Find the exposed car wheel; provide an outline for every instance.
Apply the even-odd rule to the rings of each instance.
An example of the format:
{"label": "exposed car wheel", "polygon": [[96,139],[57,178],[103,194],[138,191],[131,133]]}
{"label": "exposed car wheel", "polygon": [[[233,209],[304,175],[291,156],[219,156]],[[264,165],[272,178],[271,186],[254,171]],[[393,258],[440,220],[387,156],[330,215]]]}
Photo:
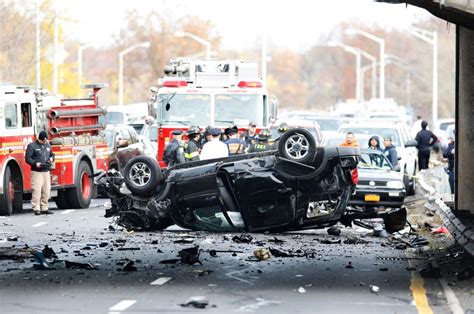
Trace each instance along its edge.
{"label": "exposed car wheel", "polygon": [[86,161],[81,161],[78,168],[75,181],[76,186],[67,190],[67,195],[69,208],[81,209],[82,208],[88,208],[91,202],[92,197],[93,193],[93,182],[91,177],[92,171],[89,165]]}
{"label": "exposed car wheel", "polygon": [[13,211],[22,211],[22,197],[23,199],[22,187],[17,185],[22,183],[15,182],[15,178],[12,175],[10,167],[7,167],[4,175],[3,182],[3,193],[0,197],[0,215],[4,215],[8,216],[12,214]]}
{"label": "exposed car wheel", "polygon": [[145,156],[137,156],[130,160],[126,165],[124,171],[124,178],[127,188],[134,194],[141,196],[147,196],[156,190],[162,179],[161,169],[157,161],[151,157]]}
{"label": "exposed car wheel", "polygon": [[413,178],[409,181],[407,192],[407,195],[412,196],[416,194],[416,180],[417,179]]}
{"label": "exposed car wheel", "polygon": [[284,133],[281,137],[279,141],[278,148],[279,153],[281,157],[294,161],[302,163],[311,163],[314,159],[316,152],[316,143],[314,138],[308,130],[300,128],[291,129]]}
{"label": "exposed car wheel", "polygon": [[56,197],[53,199],[55,202],[59,210],[60,209],[69,209],[70,207],[68,199],[68,196],[67,189],[63,189],[65,190],[59,190],[58,193],[57,197]]}

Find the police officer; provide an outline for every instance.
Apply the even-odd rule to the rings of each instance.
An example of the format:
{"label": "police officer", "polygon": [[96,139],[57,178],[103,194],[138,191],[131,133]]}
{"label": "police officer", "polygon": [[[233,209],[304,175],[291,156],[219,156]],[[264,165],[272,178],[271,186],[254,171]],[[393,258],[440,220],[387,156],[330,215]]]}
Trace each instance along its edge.
{"label": "police officer", "polygon": [[418,143],[416,147],[418,150],[418,154],[419,170],[428,169],[430,154],[430,149],[438,140],[437,136],[433,134],[430,130],[427,129],[428,124],[424,119],[421,123],[422,130],[417,133],[415,139]]}
{"label": "police officer", "polygon": [[260,152],[268,151],[274,149],[273,147],[274,146],[269,143],[269,139],[271,135],[270,131],[267,129],[262,129],[260,133],[256,136],[256,141],[258,141],[254,144],[251,144],[248,150],[249,153]]}
{"label": "police officer", "polygon": [[195,161],[199,161],[200,160],[199,156],[200,152],[200,131],[199,127],[195,126],[192,126],[188,128],[187,133],[189,140],[185,149],[185,158],[187,162]]}
{"label": "police officer", "polygon": [[444,151],[442,156],[448,160],[448,166],[446,170],[448,174],[449,183],[451,192],[452,194],[454,193],[455,165],[455,142],[453,138],[449,136],[448,141],[448,145]]}
{"label": "police officer", "polygon": [[228,132],[229,139],[224,142],[228,147],[229,151],[229,155],[233,156],[231,155],[243,154],[245,150],[245,142],[241,139],[238,136],[238,130],[237,126],[234,126],[225,130]]}
{"label": "police officer", "polygon": [[168,165],[166,166],[171,167],[177,164],[185,163],[184,150],[184,144],[182,140],[183,131],[179,129],[171,132],[173,136],[172,140],[166,147],[163,156],[163,161]]}
{"label": "police officer", "polygon": [[33,210],[35,215],[46,214],[50,213],[48,210],[48,201],[49,199],[51,186],[50,175],[51,166],[55,158],[51,148],[51,146],[47,139],[48,135],[46,131],[42,130],[38,135],[37,140],[29,144],[26,151],[25,158],[26,162],[31,166],[31,179],[32,197],[31,201]]}

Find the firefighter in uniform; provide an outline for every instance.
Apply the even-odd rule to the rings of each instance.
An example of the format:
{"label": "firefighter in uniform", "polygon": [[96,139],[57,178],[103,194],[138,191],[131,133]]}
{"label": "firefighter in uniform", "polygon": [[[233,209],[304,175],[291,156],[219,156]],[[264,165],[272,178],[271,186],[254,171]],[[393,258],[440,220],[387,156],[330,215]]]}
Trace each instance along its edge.
{"label": "firefighter in uniform", "polygon": [[228,147],[230,156],[239,154],[243,154],[245,150],[245,144],[244,140],[240,139],[238,135],[238,130],[237,126],[233,126],[233,127],[226,129],[226,132],[229,137],[229,139],[224,142]]}
{"label": "firefighter in uniform", "polygon": [[200,147],[200,128],[196,126],[192,126],[188,128],[187,133],[189,140],[185,149],[185,158],[187,162],[195,161],[199,161],[200,160],[199,156],[201,148]]}
{"label": "firefighter in uniform", "polygon": [[271,135],[270,131],[267,129],[262,129],[261,131],[256,137],[257,142],[255,144],[251,144],[248,151],[249,153],[260,152],[268,151],[274,149],[273,145],[269,143],[269,138],[270,140]]}
{"label": "firefighter in uniform", "polygon": [[35,215],[45,214],[49,214],[48,207],[48,203],[51,187],[50,174],[51,166],[54,161],[54,154],[52,151],[51,146],[47,139],[47,132],[43,130],[38,134],[37,140],[28,145],[25,155],[25,160],[31,167],[31,179],[32,197],[31,201],[33,210]]}
{"label": "firefighter in uniform", "polygon": [[171,132],[173,136],[172,140],[166,147],[163,156],[163,161],[168,165],[166,166],[171,167],[177,164],[185,163],[184,150],[184,145],[182,139],[183,131],[178,129]]}

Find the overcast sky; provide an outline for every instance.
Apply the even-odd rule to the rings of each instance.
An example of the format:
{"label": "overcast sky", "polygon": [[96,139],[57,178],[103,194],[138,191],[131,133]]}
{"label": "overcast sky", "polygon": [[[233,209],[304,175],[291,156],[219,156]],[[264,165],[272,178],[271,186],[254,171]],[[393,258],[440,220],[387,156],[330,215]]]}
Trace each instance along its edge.
{"label": "overcast sky", "polygon": [[106,45],[111,42],[111,36],[116,34],[122,25],[128,10],[136,9],[145,13],[153,10],[165,13],[174,17],[190,14],[195,15],[212,20],[219,35],[223,37],[223,48],[234,49],[253,47],[264,31],[268,34],[268,41],[282,47],[300,50],[308,48],[315,43],[318,35],[328,32],[336,23],[355,21],[370,24],[376,24],[390,28],[399,28],[404,27],[420,19],[425,19],[431,15],[423,9],[411,6],[376,3],[369,0],[243,0],[235,1],[223,0],[58,0],[59,7],[78,23],[64,24],[67,33],[72,34],[84,44],[92,44],[99,47]]}

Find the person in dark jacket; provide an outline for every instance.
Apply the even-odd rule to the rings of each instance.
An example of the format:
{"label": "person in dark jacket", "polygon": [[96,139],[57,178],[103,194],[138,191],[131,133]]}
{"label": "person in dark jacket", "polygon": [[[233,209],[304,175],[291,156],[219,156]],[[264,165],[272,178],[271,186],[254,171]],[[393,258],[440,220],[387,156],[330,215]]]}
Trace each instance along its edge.
{"label": "person in dark jacket", "polygon": [[394,167],[398,165],[398,155],[396,149],[396,148],[392,143],[392,138],[388,136],[384,138],[384,144],[385,148],[383,152],[384,154],[388,159],[392,165]]}
{"label": "person in dark jacket", "polygon": [[382,152],[383,151],[380,145],[380,142],[378,136],[373,136],[369,139],[368,144],[368,148],[373,150],[377,150]]}
{"label": "person in dark jacket", "polygon": [[195,126],[190,126],[187,131],[188,139],[189,139],[187,145],[185,149],[185,158],[187,162],[195,161],[199,161],[200,160],[199,156],[201,148],[200,147],[200,131],[199,127]]}
{"label": "person in dark jacket", "polygon": [[267,129],[262,129],[261,131],[256,137],[257,142],[255,144],[251,144],[248,150],[248,153],[261,152],[268,151],[274,149],[272,144],[269,143],[269,138],[270,140],[271,135],[270,131]]}
{"label": "person in dark jacket", "polygon": [[163,161],[168,165],[166,166],[170,167],[178,164],[185,163],[184,150],[182,139],[183,131],[178,129],[171,132],[173,136],[172,140],[165,148],[163,156]]}
{"label": "person in dark jacket", "polygon": [[244,140],[240,139],[238,135],[238,130],[237,126],[233,127],[225,130],[228,133],[229,139],[224,142],[228,147],[230,156],[234,155],[243,154],[245,150],[245,145],[246,147]]}
{"label": "person in dark jacket", "polygon": [[48,210],[48,203],[51,187],[51,181],[50,172],[52,163],[56,160],[50,144],[47,139],[48,135],[46,131],[42,130],[38,135],[37,140],[28,145],[25,155],[25,162],[31,166],[31,181],[32,197],[31,201],[33,210],[35,215],[46,214],[50,213]]}
{"label": "person in dark jacket", "polygon": [[448,137],[448,145],[444,151],[443,153],[443,157],[447,159],[448,159],[448,165],[447,169],[451,193],[452,193],[456,192],[454,191],[455,165],[454,157],[455,151],[455,143],[454,139],[450,137],[449,139]]}
{"label": "person in dark jacket", "polygon": [[416,147],[418,150],[418,156],[419,170],[426,169],[429,167],[430,149],[438,140],[437,136],[433,134],[430,130],[427,130],[428,123],[426,121],[422,121],[421,124],[422,130],[417,133],[415,139],[418,143]]}
{"label": "person in dark jacket", "polygon": [[252,121],[251,121],[248,126],[248,130],[242,135],[241,139],[245,142],[246,146],[246,148],[249,148],[251,144],[255,144],[256,142],[257,131],[256,130],[257,125],[256,122]]}

